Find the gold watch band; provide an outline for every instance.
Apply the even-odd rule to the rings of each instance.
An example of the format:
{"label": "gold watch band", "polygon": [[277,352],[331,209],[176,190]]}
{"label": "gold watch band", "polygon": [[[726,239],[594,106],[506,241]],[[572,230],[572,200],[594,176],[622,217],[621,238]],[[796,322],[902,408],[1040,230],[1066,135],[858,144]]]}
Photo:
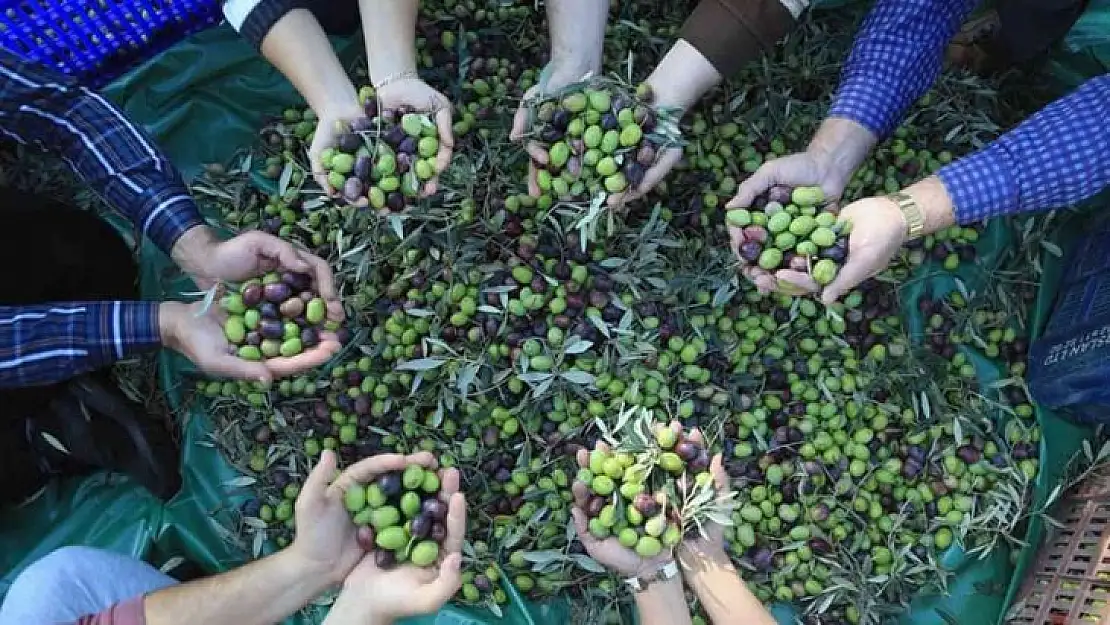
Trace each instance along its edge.
{"label": "gold watch band", "polygon": [[907,227],[906,236],[906,241],[912,241],[924,236],[925,221],[923,212],[915,200],[907,194],[902,192],[896,192],[888,196],[891,200],[895,202],[905,219]]}

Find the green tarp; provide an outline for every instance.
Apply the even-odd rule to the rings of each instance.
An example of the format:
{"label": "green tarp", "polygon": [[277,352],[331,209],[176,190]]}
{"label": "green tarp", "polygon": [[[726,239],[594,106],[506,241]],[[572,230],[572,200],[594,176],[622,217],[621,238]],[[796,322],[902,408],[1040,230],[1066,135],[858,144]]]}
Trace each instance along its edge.
{"label": "green tarp", "polygon": [[[182,385],[189,363],[168,355],[161,359],[161,376],[170,401],[184,419],[182,492],[165,506],[126,479],[101,475],[52,485],[43,496],[24,508],[0,513],[0,593],[4,592],[22,568],[55,548],[69,544],[92,545],[134,555],[159,564],[174,556],[183,556],[211,572],[223,571],[243,562],[245,552],[231,542],[227,529],[237,497],[225,484],[238,476],[211,444],[212,424],[200,409],[184,410]],[[264,118],[300,101],[291,86],[227,26],[203,33],[148,62],[107,89],[107,94],[150,131],[190,179],[205,162],[227,161],[238,147],[250,145]],[[1011,598],[1034,549],[1025,549],[1014,572],[1007,551],[1001,549],[986,560],[964,562],[957,552],[951,554],[949,565],[958,570],[947,597],[922,597],[901,622],[917,625],[996,622]],[[1043,430],[1042,471],[1037,480],[1036,501],[1041,503],[1061,477],[1060,472],[1088,432],[1043,412],[1038,414]],[[560,625],[569,621],[566,605],[530,606],[509,589],[512,600],[502,621],[487,613],[448,608],[437,617],[416,622]],[[176,278],[166,257],[146,244],[143,251],[143,291],[151,299],[171,298],[192,290],[188,283]],[[995,226],[980,246],[988,260],[1010,243],[1008,231]],[[954,287],[950,278],[921,282],[905,300],[911,303],[924,288],[938,295]],[[1042,289],[1033,319],[1039,328],[1051,306],[1052,289]],[[1100,11],[1101,17],[1083,18],[1083,37],[1091,37],[1093,25],[1110,19],[1110,11]],[[1034,545],[1043,538],[1044,523],[1035,518],[1030,525],[1028,538]],[[1052,285],[1059,270],[1058,262],[1046,268],[1045,283]],[[979,362],[981,378],[991,379],[988,361]],[[1067,60],[1061,67],[1074,74],[1085,70]],[[782,622],[790,622],[788,611],[776,611]],[[1090,61],[1098,56],[1073,53],[1073,57]],[[974,288],[976,275],[964,276]],[[310,617],[300,622],[317,622]]]}

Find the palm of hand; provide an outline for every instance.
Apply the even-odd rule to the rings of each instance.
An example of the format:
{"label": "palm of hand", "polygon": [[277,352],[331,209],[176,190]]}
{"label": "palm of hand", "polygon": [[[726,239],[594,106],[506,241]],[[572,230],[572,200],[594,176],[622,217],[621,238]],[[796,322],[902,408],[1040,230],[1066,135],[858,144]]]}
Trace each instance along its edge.
{"label": "palm of hand", "polygon": [[609,538],[604,540],[584,543],[588,554],[600,564],[620,574],[635,577],[645,576],[657,571],[673,560],[673,553],[668,550],[651,558],[645,558],[640,556],[633,550],[622,546],[616,538]]}
{"label": "palm of hand", "polygon": [[412,613],[413,598],[421,592],[421,588],[435,581],[439,569],[408,566],[400,566],[390,570],[383,570],[375,564],[374,553],[371,552],[361,559],[348,577],[347,584],[360,588],[360,601],[373,606],[376,613],[388,618],[396,618]]}
{"label": "palm of hand", "polygon": [[300,529],[296,537],[313,560],[336,571],[339,580],[355,567],[364,554],[358,540],[358,528],[351,521],[350,515],[342,501],[329,494],[323,501],[316,502],[316,509],[303,509],[298,511],[306,521],[297,524]]}

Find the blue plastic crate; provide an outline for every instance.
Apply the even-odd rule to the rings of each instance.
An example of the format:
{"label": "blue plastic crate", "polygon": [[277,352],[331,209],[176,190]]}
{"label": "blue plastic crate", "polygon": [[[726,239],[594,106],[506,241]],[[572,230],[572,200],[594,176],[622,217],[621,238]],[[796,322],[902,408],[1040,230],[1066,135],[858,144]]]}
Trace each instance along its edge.
{"label": "blue plastic crate", "polygon": [[1053,309],[1043,336],[1031,345],[1029,361],[1029,384],[1032,395],[1042,405],[1083,423],[1110,423],[1110,218],[1098,217],[1086,233],[1067,251],[1065,269]]}
{"label": "blue plastic crate", "polygon": [[138,64],[194,33],[219,23],[222,19],[221,0],[0,0],[0,45],[24,57],[38,61],[72,76],[91,86],[101,86]]}

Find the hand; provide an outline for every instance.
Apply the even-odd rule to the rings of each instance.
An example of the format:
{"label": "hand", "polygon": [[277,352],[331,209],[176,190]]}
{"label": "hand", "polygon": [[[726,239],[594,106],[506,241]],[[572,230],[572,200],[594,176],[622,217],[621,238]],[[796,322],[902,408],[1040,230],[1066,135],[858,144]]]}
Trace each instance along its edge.
{"label": "hand", "polygon": [[[673,550],[666,549],[654,558],[643,558],[634,551],[621,545],[617,538],[613,537],[602,540],[597,539],[589,531],[587,518],[584,508],[590,493],[586,484],[576,480],[572,487],[575,500],[575,504],[571,511],[575,524],[579,540],[589,555],[603,566],[625,577],[643,577],[651,575],[673,560]],[[577,455],[578,466],[585,468],[589,466],[589,451],[580,448]],[[606,451],[610,448],[604,443],[595,444],[595,449]]]}
{"label": "hand", "polygon": [[360,545],[359,536],[360,529],[353,524],[345,505],[343,492],[332,482],[337,470],[337,458],[333,451],[325,450],[305,481],[295,505],[295,516],[297,531],[295,539],[288,549],[303,563],[306,571],[321,571],[332,585],[341,583],[365,554]]}
{"label": "hand", "polygon": [[[598,71],[597,64],[572,60],[553,60],[544,71],[547,75],[546,80],[532,87],[526,91],[515,114],[509,138],[515,142],[524,141],[532,127],[532,103],[560,90],[569,85],[582,80]],[[525,149],[529,156],[528,191],[530,196],[537,197],[543,193],[537,181],[538,166],[547,166],[548,155],[542,144],[528,139],[525,143]]]}
{"label": "hand", "polygon": [[656,161],[645,173],[643,179],[637,187],[626,192],[610,195],[607,200],[607,204],[612,208],[622,207],[627,203],[641,198],[662,181],[681,160],[683,156],[683,148],[679,147],[663,148],[656,156]]}
{"label": "hand", "polygon": [[[435,568],[421,568],[406,564],[386,571],[377,567],[372,545],[347,577],[342,590],[326,621],[329,625],[384,623],[400,618],[436,612],[455,594],[461,585],[461,552],[466,526],[465,498],[459,491],[459,475],[457,470],[450,469],[441,473],[441,496],[448,505],[446,524],[447,536],[441,548],[439,565]],[[428,451],[406,456],[392,454],[375,456],[352,466],[337,479],[335,486],[344,491],[353,485],[369,483],[380,473],[392,470],[403,470],[407,465],[415,463],[433,469],[437,466],[434,458]]]}
{"label": "hand", "polygon": [[318,120],[312,143],[309,147],[308,154],[314,179],[327,195],[333,197],[338,195],[341,191],[332,187],[328,179],[328,172],[322,163],[321,156],[324,150],[335,146],[338,140],[338,135],[353,121],[365,116],[364,109],[359,103],[356,95],[354,99],[346,100],[339,104],[331,106],[324,110],[316,111]]}
{"label": "hand", "polygon": [[836,278],[824,288],[820,299],[827,305],[832,304],[847,292],[865,280],[881,272],[886,268],[905,241],[907,226],[905,218],[894,201],[883,197],[873,197],[854,202],[842,210],[839,218],[850,226],[847,261],[838,273]]}
{"label": "hand", "polygon": [[164,302],[159,305],[158,318],[160,337],[163,345],[184,355],[202,371],[213,376],[257,381],[268,385],[275,377],[288,377],[314,368],[327,362],[341,347],[332,333],[321,333],[320,342],[317,346],[294,357],[278,357],[260,361],[250,361],[239,358],[224,334],[223,324],[226,316],[212,305],[207,311],[204,302],[189,304],[177,302]]}
{"label": "hand", "polygon": [[439,136],[439,150],[436,157],[436,176],[426,182],[423,188],[423,196],[429,196],[435,193],[439,174],[443,172],[450,164],[454,142],[452,126],[452,108],[449,100],[422,80],[417,78],[407,78],[388,83],[376,91],[379,102],[379,110],[395,109],[401,106],[408,106],[419,111],[433,113]]}
{"label": "hand", "polygon": [[778,292],[795,296],[816,293],[820,287],[807,271],[796,269],[779,269],[773,273],[759,266],[756,261],[744,256],[741,250],[746,242],[756,242],[762,245],[768,236],[764,229],[739,228],[730,226],[730,247],[741,263],[740,273],[763,294]]}
{"label": "hand", "polygon": [[344,309],[335,288],[333,275],[330,267],[326,261],[275,236],[259,231],[248,231],[226,241],[220,241],[207,225],[188,230],[175,244],[172,254],[184,271],[190,274],[199,287],[206,290],[221,282],[239,282],[258,277],[272,271],[289,271],[312,275],[314,288],[327,303],[328,319],[337,322],[344,321]]}
{"label": "hand", "polygon": [[[702,527],[704,533],[685,539],[679,546],[679,553],[680,559],[684,560],[687,555],[692,554],[698,557],[727,558],[724,548],[724,527],[712,521],[706,521]],[[723,466],[723,460],[721,454],[717,454],[712,457],[709,469],[713,477],[719,500],[726,501],[730,500],[731,487],[729,477]],[[689,437],[700,442],[702,438],[700,431],[696,430]]]}

